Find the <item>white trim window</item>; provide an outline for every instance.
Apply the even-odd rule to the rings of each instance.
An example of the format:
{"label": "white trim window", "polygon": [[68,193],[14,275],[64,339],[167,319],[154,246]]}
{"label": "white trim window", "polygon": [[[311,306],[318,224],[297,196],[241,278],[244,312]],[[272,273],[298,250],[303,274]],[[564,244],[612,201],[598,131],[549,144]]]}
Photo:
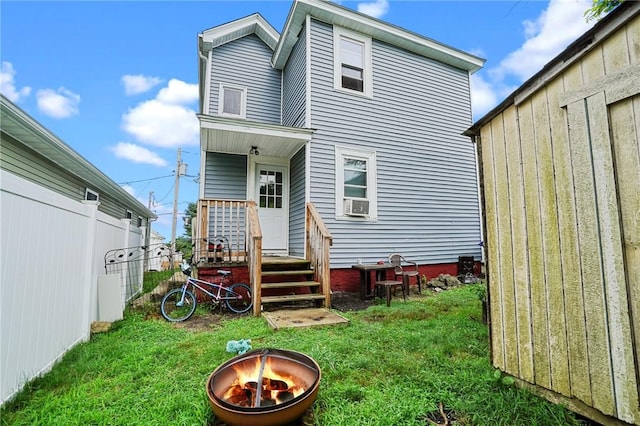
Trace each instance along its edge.
{"label": "white trim window", "polygon": [[99,201],[99,193],[89,188],[86,188],[85,191],[85,196],[84,200],[91,201]]}
{"label": "white trim window", "polygon": [[220,83],[219,88],[219,92],[218,113],[221,116],[246,119],[246,110],[247,88],[242,86]]}
{"label": "white trim window", "polygon": [[372,98],[372,71],[371,48],[371,38],[362,35],[345,29],[334,26],[333,36],[334,38],[334,89],[362,95]]}
{"label": "white trim window", "polygon": [[336,186],[336,217],[343,219],[375,220],[377,216],[376,157],[375,152],[359,150],[336,146],[335,150]]}

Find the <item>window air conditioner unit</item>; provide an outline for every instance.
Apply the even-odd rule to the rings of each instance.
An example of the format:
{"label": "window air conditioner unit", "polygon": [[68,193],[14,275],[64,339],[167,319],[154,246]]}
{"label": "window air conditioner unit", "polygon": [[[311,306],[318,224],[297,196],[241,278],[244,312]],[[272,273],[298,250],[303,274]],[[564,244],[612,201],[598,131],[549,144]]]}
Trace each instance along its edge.
{"label": "window air conditioner unit", "polygon": [[350,216],[354,216],[365,217],[369,215],[369,201],[360,199],[344,198],[344,209],[345,215]]}

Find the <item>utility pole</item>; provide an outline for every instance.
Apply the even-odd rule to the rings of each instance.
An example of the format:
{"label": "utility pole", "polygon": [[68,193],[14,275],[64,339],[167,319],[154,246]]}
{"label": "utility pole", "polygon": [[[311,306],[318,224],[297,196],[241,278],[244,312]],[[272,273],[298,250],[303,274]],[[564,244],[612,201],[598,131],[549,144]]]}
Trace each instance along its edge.
{"label": "utility pole", "polygon": [[[186,164],[182,163],[181,158],[181,148],[177,148],[177,157],[175,175],[174,192],[173,213],[172,224],[171,247],[171,262],[173,262],[174,255],[176,250],[176,245],[175,247],[176,239],[177,213],[178,209],[179,185],[180,176],[187,174],[186,173]],[[174,267],[173,263],[171,266]]]}

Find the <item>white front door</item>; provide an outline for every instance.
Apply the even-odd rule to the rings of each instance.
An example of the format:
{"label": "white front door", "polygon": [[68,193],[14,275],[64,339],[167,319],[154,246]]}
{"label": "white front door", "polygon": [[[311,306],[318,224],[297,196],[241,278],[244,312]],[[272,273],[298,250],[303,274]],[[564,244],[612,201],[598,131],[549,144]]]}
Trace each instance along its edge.
{"label": "white front door", "polygon": [[255,193],[263,239],[262,244],[263,252],[269,254],[287,254],[288,248],[288,195],[288,167],[276,165],[256,164],[256,188]]}

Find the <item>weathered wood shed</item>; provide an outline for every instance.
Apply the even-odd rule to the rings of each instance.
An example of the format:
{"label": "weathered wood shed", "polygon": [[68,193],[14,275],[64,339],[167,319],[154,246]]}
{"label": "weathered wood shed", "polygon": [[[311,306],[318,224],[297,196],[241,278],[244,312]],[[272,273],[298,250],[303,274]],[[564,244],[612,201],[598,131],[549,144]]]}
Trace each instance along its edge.
{"label": "weathered wood shed", "polygon": [[540,394],[604,424],[640,424],[639,386],[640,362],[640,2],[627,1],[604,18],[466,132],[476,142],[479,153],[490,306],[490,337],[493,365]]}

